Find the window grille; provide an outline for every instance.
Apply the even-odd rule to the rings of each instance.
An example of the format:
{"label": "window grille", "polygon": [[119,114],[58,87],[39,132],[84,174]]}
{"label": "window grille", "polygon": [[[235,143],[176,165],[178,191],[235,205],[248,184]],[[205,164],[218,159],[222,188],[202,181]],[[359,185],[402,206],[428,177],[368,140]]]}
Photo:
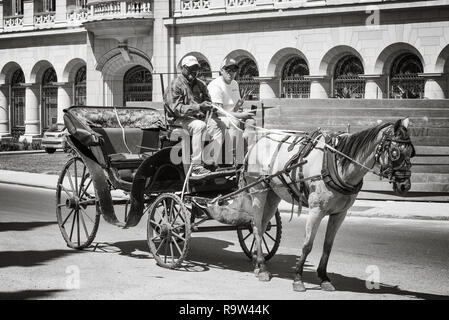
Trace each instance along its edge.
{"label": "window grille", "polygon": [[309,69],[305,60],[299,57],[293,57],[288,60],[285,64],[283,68],[280,84],[280,94],[281,98],[310,98],[310,80],[304,78],[305,75],[309,75]]}
{"label": "window grille", "polygon": [[260,81],[253,78],[259,76],[259,74],[256,63],[250,58],[245,58],[238,63],[239,69],[236,79],[239,85],[240,93],[242,98],[248,100],[259,100],[260,96]]}
{"label": "window grille", "polygon": [[333,81],[333,96],[339,98],[364,98],[365,94],[365,90],[366,80],[359,77],[359,74],[364,74],[363,66],[359,58],[355,56],[351,55],[347,55],[340,59],[337,64],[335,69]]}
{"label": "window grille", "polygon": [[11,95],[12,117],[12,127],[13,131],[16,129],[23,128],[25,119],[25,88],[21,85],[26,82],[22,70],[18,69],[13,74],[11,81]]}
{"label": "window grille", "polygon": [[44,73],[42,80],[42,97],[41,95],[42,103],[42,108],[43,130],[47,129],[52,125],[57,123],[57,101],[58,89],[56,85],[53,84],[57,82],[57,78],[55,70],[52,68],[48,68]]}
{"label": "window grille", "polygon": [[126,105],[126,102],[137,101],[152,101],[152,76],[151,72],[147,69],[141,66],[137,66],[132,68],[125,74],[124,79],[124,105]]}
{"label": "window grille", "polygon": [[389,94],[390,98],[399,99],[422,99],[424,95],[425,80],[417,75],[423,72],[423,67],[419,58],[415,55],[411,53],[404,53],[396,58],[393,63],[390,72]]}
{"label": "window grille", "polygon": [[74,95],[75,105],[81,106],[85,106],[86,104],[86,67],[81,67],[76,73],[74,86],[75,90]]}

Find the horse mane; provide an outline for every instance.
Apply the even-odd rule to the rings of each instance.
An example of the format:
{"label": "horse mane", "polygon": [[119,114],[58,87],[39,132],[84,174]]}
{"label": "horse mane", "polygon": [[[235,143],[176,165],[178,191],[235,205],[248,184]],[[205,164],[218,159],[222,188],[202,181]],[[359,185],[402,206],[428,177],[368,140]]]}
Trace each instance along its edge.
{"label": "horse mane", "polygon": [[[354,159],[359,155],[365,152],[369,146],[376,138],[380,131],[388,126],[392,125],[392,123],[384,123],[371,128],[365,130],[351,134],[348,134],[339,136],[339,141],[336,147],[336,149],[351,158]],[[347,169],[351,162],[350,160],[345,157],[341,157],[341,164],[343,170]]]}

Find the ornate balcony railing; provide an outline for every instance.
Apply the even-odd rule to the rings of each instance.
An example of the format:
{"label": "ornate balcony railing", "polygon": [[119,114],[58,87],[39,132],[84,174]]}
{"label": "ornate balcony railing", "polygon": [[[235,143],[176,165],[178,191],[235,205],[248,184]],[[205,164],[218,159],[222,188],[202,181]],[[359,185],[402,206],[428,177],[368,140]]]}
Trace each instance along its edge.
{"label": "ornate balcony railing", "polygon": [[68,13],[67,14],[67,23],[71,25],[76,24],[80,24],[88,19],[88,18],[91,14],[90,10],[89,10],[86,8],[81,8]]}
{"label": "ornate balcony railing", "polygon": [[116,1],[96,3],[91,5],[91,16],[95,19],[103,17],[111,17],[123,15],[147,14],[152,12],[151,1],[140,0],[132,1],[123,1]]}
{"label": "ornate balcony railing", "polygon": [[183,11],[206,10],[210,7],[210,0],[182,0],[181,2],[181,6]]}
{"label": "ornate balcony railing", "polygon": [[8,16],[4,17],[4,29],[14,29],[19,28],[23,26],[23,15],[17,15],[13,16]]}
{"label": "ornate balcony railing", "polygon": [[55,17],[56,13],[54,12],[43,12],[41,13],[36,13],[34,17],[34,25],[36,26],[49,25],[54,24],[55,20]]}

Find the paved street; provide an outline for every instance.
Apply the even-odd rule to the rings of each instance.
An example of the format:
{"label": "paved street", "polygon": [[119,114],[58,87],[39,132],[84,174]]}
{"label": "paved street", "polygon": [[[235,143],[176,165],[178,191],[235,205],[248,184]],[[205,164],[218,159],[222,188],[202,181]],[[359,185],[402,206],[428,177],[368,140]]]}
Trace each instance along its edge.
{"label": "paved street", "polygon": [[[148,252],[146,241],[146,218],[135,228],[125,230],[109,225],[102,220],[96,240],[97,248],[80,252],[67,248],[56,223],[54,203],[54,191],[42,189],[0,184],[0,298],[83,299],[285,299],[449,299],[449,221],[433,221],[355,217],[347,218],[338,234],[329,265],[330,276],[339,291],[333,293],[323,292],[318,289],[319,281],[315,274],[321,251],[325,222],[320,228],[314,248],[306,264],[305,277],[307,293],[292,292],[293,267],[304,233],[305,216],[295,217],[289,222],[289,214],[283,213],[283,238],[277,255],[267,264],[274,277],[270,283],[259,282],[252,272],[251,264],[241,251],[235,232],[198,233],[194,235],[189,256],[190,260],[188,267],[179,271],[169,270],[158,267]],[[366,280],[373,280],[378,273],[380,283],[377,290],[375,281],[369,282],[374,289],[367,289]],[[79,274],[79,289],[75,288],[77,283],[72,276]]]}

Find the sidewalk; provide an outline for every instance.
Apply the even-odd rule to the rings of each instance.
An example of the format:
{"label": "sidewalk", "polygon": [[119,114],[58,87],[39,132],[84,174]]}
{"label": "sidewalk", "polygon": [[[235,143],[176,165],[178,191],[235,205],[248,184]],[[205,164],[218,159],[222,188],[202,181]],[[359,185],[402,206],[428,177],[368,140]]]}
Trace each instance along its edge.
{"label": "sidewalk", "polygon": [[[356,200],[355,205],[349,209],[348,216],[375,217],[412,219],[433,220],[445,220],[449,221],[449,203],[423,202],[391,201]],[[12,184],[49,189],[54,190],[58,179],[58,175],[50,175],[24,172],[4,170],[0,170],[0,183]],[[278,209],[284,213],[291,213],[291,204],[282,201]],[[307,214],[307,208],[303,208],[302,214]],[[297,211],[295,207],[294,216]]]}

